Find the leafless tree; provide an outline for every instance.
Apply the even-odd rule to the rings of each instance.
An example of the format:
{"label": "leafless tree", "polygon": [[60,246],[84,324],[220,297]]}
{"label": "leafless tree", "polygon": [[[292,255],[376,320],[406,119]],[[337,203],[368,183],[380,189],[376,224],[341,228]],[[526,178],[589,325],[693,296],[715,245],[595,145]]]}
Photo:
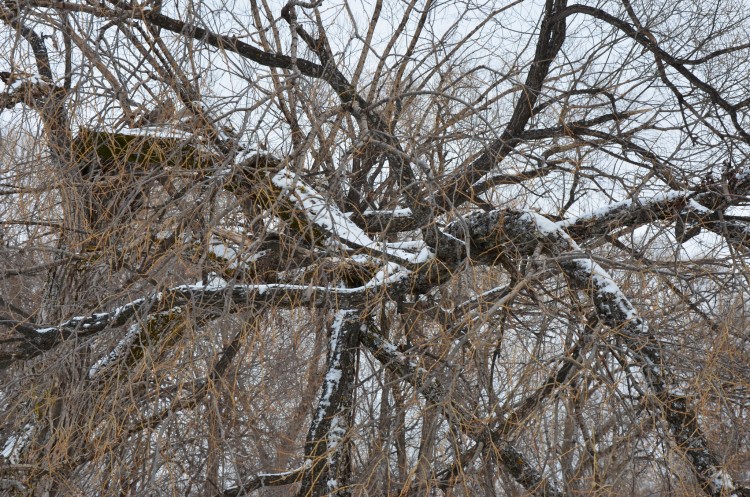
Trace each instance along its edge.
{"label": "leafless tree", "polygon": [[0,66],[0,326],[0,494],[43,496],[88,495],[507,496],[750,495],[750,90],[750,6],[738,1],[583,0],[423,1],[266,1],[3,0]]}

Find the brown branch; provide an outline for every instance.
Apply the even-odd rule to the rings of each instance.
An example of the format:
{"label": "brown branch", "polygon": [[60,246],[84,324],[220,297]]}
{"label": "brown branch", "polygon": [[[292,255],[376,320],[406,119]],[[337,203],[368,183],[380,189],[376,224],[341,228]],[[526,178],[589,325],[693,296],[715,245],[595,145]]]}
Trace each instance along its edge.
{"label": "brown branch", "polygon": [[439,377],[422,368],[372,329],[366,328],[361,331],[361,343],[396,377],[413,385],[432,405],[439,406],[448,422],[480,444],[482,450],[491,448],[510,475],[521,485],[537,497],[561,497],[565,494],[532,467],[523,454],[497,432],[489,433],[484,427],[485,423],[471,415],[469,411],[451,400],[448,389],[441,382]]}
{"label": "brown branch", "polygon": [[547,0],[542,18],[535,54],[520,96],[516,102],[510,121],[500,137],[487,146],[487,150],[478,158],[464,167],[459,168],[442,182],[441,191],[445,192],[436,200],[437,207],[444,211],[450,210],[468,201],[472,201],[476,196],[473,185],[500,163],[522,141],[519,137],[529,121],[552,63],[562,46],[566,33],[566,19],[558,15],[566,6],[566,0]]}
{"label": "brown branch", "polygon": [[508,210],[474,214],[462,223],[455,223],[447,229],[455,236],[467,229],[469,238],[476,244],[482,258],[497,257],[507,247],[513,247],[512,258],[518,259],[532,255],[539,248],[546,254],[556,259],[572,288],[586,292],[592,300],[599,319],[619,334],[622,338],[635,362],[640,367],[646,383],[659,402],[656,406],[665,416],[673,434],[675,441],[690,462],[693,473],[706,493],[714,497],[720,497],[735,489],[732,479],[721,466],[717,457],[709,450],[706,439],[697,423],[697,415],[686,396],[674,393],[668,371],[663,362],[659,343],[650,332],[646,322],[607,274],[599,266],[583,253],[571,237],[561,228],[538,214]]}
{"label": "brown branch", "polygon": [[555,16],[557,20],[562,20],[571,15],[578,14],[585,14],[600,20],[616,28],[645,48],[652,52],[658,63],[662,61],[673,68],[693,85],[708,95],[711,101],[723,109],[729,115],[736,130],[745,142],[750,142],[750,135],[741,126],[737,112],[737,107],[726,100],[718,90],[701,79],[685,67],[684,63],[661,48],[653,37],[646,32],[638,30],[625,21],[614,16],[599,8],[577,4],[566,7],[557,12]]}

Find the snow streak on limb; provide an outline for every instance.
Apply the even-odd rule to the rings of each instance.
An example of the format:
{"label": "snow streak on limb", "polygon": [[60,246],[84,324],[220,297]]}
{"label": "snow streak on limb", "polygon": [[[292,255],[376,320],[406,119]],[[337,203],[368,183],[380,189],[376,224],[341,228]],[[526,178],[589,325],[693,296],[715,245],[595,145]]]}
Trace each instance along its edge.
{"label": "snow streak on limb", "polygon": [[720,465],[716,456],[708,449],[706,439],[697,423],[696,414],[688,399],[671,391],[657,341],[650,333],[647,324],[606,271],[584,254],[570,236],[556,224],[535,213],[527,212],[505,218],[514,220],[517,225],[508,231],[516,233],[529,232],[531,236],[538,237],[544,250],[548,255],[558,258],[560,266],[573,287],[586,291],[592,299],[599,318],[623,338],[631,354],[641,369],[651,390],[661,402],[659,406],[662,410],[674,435],[676,443],[684,452],[691,464],[694,473],[704,491],[714,497],[728,496],[737,489],[730,476]]}
{"label": "snow streak on limb", "polygon": [[93,379],[103,370],[126,354],[135,341],[141,330],[141,324],[136,322],[130,325],[125,335],[106,356],[98,360],[89,370],[88,375],[89,379]]}
{"label": "snow streak on limb", "polygon": [[[271,182],[274,187],[280,190],[279,196],[293,204],[311,226],[315,230],[331,238],[330,243],[339,244],[348,249],[365,249],[376,255],[380,255],[406,263],[424,262],[419,254],[388,246],[388,244],[375,242],[368,234],[339,209],[331,199],[318,192],[287,168],[283,168],[271,178]],[[305,231],[306,225],[299,228],[305,236],[311,235]]]}
{"label": "snow streak on limb", "polygon": [[185,309],[179,306],[152,313],[143,319],[135,322],[130,325],[127,332],[107,355],[99,359],[89,370],[88,375],[89,379],[94,379],[111,365],[124,360],[129,364],[143,356],[143,347],[145,343],[165,340],[167,344],[173,342],[180,334],[184,328]]}
{"label": "snow streak on limb", "polygon": [[291,484],[297,482],[308,467],[307,464],[286,472],[270,473],[259,473],[244,483],[225,490],[214,497],[238,497],[246,495],[253,491],[257,490],[261,488],[279,486]]}
{"label": "snow streak on limb", "polygon": [[34,423],[26,423],[20,433],[10,435],[3,444],[3,448],[0,454],[4,460],[3,462],[6,462],[12,465],[15,465],[19,463],[23,452],[26,448],[31,440],[34,429]]}
{"label": "snow streak on limb", "polygon": [[13,108],[16,104],[23,103],[33,108],[36,107],[36,102],[41,101],[49,96],[52,91],[53,86],[45,81],[40,77],[36,75],[16,75],[9,73],[1,72],[0,77],[7,86],[5,92],[0,97],[0,108],[6,109]]}
{"label": "snow streak on limb", "polygon": [[486,451],[495,454],[511,476],[533,495],[541,497],[564,497],[564,493],[532,467],[523,455],[496,431],[491,433],[489,427],[482,426],[487,422],[473,416],[465,409],[449,400],[449,389],[444,386],[437,377],[421,367],[378,333],[363,325],[360,334],[360,341],[373,355],[398,378],[411,384],[432,404],[438,406],[447,406],[441,410],[449,423],[470,437]]}
{"label": "snow streak on limb", "polygon": [[287,168],[283,168],[271,178],[272,185],[281,190],[281,195],[288,196],[290,201],[297,205],[300,210],[304,212],[306,219],[321,231],[334,235],[339,241],[354,246],[368,246],[376,244],[367,234],[338,209],[330,199],[318,192]]}
{"label": "snow streak on limb", "polygon": [[683,241],[683,235],[677,231],[681,224],[697,230],[706,229],[726,238],[728,242],[736,246],[750,247],[750,223],[745,219],[733,219],[723,215],[723,209],[739,202],[750,193],[750,175],[733,174],[725,186],[729,191],[729,195],[722,189],[715,187],[704,192],[680,191],[674,190],[639,199],[626,199],[582,215],[567,218],[555,224],[563,228],[573,239],[584,240],[599,236],[604,236],[624,227],[635,228],[661,220],[676,221],[678,224],[675,235],[678,241]]}
{"label": "snow streak on limb", "polygon": [[65,340],[74,337],[83,338],[105,330],[122,326],[138,313],[144,315],[162,309],[167,305],[174,307],[189,305],[206,310],[218,312],[236,312],[242,306],[272,306],[285,308],[304,307],[322,308],[330,304],[332,298],[343,307],[354,308],[379,295],[384,287],[395,293],[405,293],[412,285],[407,272],[400,272],[355,288],[338,288],[322,286],[277,284],[259,285],[223,285],[217,279],[207,286],[202,284],[182,285],[135,300],[108,312],[95,313],[90,316],[79,316],[71,318],[56,326],[43,326],[33,327],[21,323],[13,329],[21,336],[17,339],[18,345],[13,349],[9,346],[0,350],[0,371],[16,361],[30,359],[54,348]]}
{"label": "snow streak on limb", "polygon": [[82,338],[109,328],[123,326],[138,312],[158,305],[163,298],[163,294],[159,292],[146,297],[134,300],[109,312],[95,313],[90,316],[78,316],[67,320],[56,326],[43,326],[37,327],[19,326],[14,329],[21,335],[20,345],[14,350],[5,349],[0,352],[0,370],[4,369],[17,360],[26,360],[37,356],[57,346],[64,340],[75,337]]}
{"label": "snow streak on limb", "polygon": [[356,373],[356,360],[359,342],[360,325],[359,310],[339,310],[330,329],[329,346],[326,371],[317,408],[313,415],[305,446],[305,463],[309,468],[304,474],[298,496],[303,497],[323,495],[351,495],[346,488],[351,471],[351,464],[348,444],[345,440],[351,423],[352,397]]}

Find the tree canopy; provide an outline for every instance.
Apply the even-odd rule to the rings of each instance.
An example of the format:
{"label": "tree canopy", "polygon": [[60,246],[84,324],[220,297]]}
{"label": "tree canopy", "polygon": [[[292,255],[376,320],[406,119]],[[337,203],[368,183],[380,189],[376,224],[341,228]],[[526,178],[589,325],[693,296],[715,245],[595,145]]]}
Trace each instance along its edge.
{"label": "tree canopy", "polygon": [[741,1],[569,0],[232,1],[8,0],[0,1],[0,110],[0,491],[11,495],[392,496],[750,496],[750,154],[750,6]]}

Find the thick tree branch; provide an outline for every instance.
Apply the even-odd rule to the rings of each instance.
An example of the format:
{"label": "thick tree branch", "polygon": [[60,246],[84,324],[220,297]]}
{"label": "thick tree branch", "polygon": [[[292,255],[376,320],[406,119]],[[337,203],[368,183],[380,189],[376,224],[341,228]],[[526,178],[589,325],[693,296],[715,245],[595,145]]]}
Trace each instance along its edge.
{"label": "thick tree branch", "polygon": [[485,152],[478,158],[466,166],[458,168],[443,181],[440,189],[443,193],[436,201],[438,209],[449,210],[473,199],[476,195],[473,189],[473,185],[500,163],[522,141],[519,137],[530,119],[553,61],[564,43],[566,31],[566,19],[558,15],[566,6],[566,0],[547,0],[542,17],[540,31],[534,56],[521,94],[516,102],[513,113],[507,126],[499,138],[488,145]]}
{"label": "thick tree branch", "polygon": [[660,345],[650,333],[647,324],[607,273],[597,264],[584,255],[574,240],[561,228],[540,215],[530,212],[495,211],[471,215],[464,223],[449,226],[448,232],[468,229],[468,236],[474,242],[480,258],[497,257],[499,251],[511,249],[514,258],[530,256],[540,245],[544,253],[555,258],[573,288],[584,291],[592,298],[599,318],[622,337],[635,361],[641,369],[647,385],[660,401],[659,408],[663,411],[678,445],[690,461],[693,472],[703,489],[713,497],[725,496],[735,491],[736,487],[728,473],[721,466],[718,459],[708,448],[706,439],[698,426],[695,411],[685,396],[674,393],[660,350]]}
{"label": "thick tree branch", "polygon": [[348,439],[352,421],[353,411],[352,397],[356,375],[356,365],[359,343],[360,321],[359,310],[339,310],[330,329],[329,347],[326,371],[317,408],[314,412],[305,447],[305,470],[297,496],[304,497],[315,495],[334,495],[339,496],[350,495],[346,489],[351,473],[350,449]]}

